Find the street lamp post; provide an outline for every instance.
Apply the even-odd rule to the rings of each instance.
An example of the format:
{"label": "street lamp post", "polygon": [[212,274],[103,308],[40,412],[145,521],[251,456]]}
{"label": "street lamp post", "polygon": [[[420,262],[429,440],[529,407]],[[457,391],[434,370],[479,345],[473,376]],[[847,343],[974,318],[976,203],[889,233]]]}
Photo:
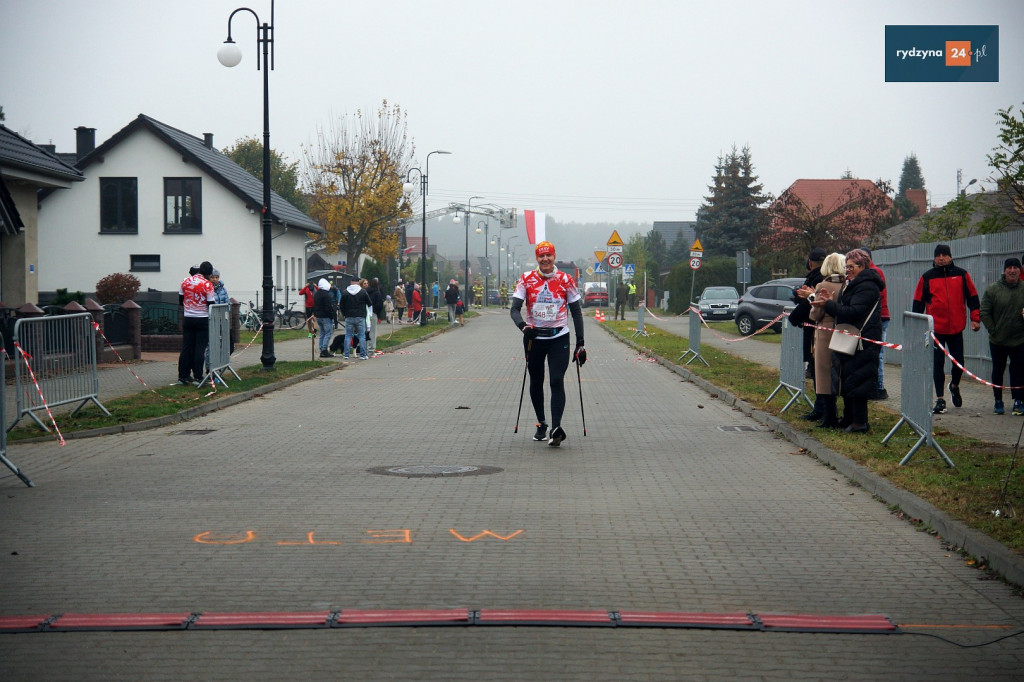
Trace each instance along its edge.
{"label": "street lamp post", "polygon": [[509,256],[512,250],[511,247],[512,242],[518,239],[518,234],[507,239],[505,243],[506,259],[506,283],[511,279],[511,271],[509,267]]}
{"label": "street lamp post", "polygon": [[272,274],[272,237],[270,140],[269,125],[269,70],[273,70],[274,1],[271,0],[271,10],[270,23],[261,23],[257,13],[246,7],[237,8],[229,16],[227,38],[217,53],[218,59],[223,66],[234,67],[241,61],[242,53],[231,37],[231,21],[239,11],[249,11],[257,21],[257,43],[262,49],[262,62],[257,58],[257,70],[263,70],[263,117],[264,121],[262,173],[263,185],[263,204],[261,216],[262,228],[262,271],[263,307],[262,311],[263,325],[263,347],[261,359],[264,370],[273,370],[276,360],[274,353],[274,288]]}
{"label": "street lamp post", "polygon": [[[467,203],[465,237],[465,290],[464,294],[467,300],[465,301],[467,309],[472,301],[470,294],[469,270],[468,247],[468,241],[471,210],[471,204],[474,199],[485,198],[481,196],[472,196]],[[453,222],[458,223],[460,219],[457,215],[453,218]]]}
{"label": "street lamp post", "polygon": [[[484,282],[482,306],[486,308],[487,304],[490,266],[488,254],[489,228],[489,221],[480,220],[476,229],[477,234],[484,233],[485,257]],[[481,224],[484,227],[481,229]]]}
{"label": "street lamp post", "polygon": [[413,170],[419,174],[421,185],[422,207],[422,232],[421,255],[421,280],[423,289],[420,302],[424,304],[420,314],[420,325],[424,327],[427,323],[426,307],[425,303],[427,294],[427,264],[426,219],[426,199],[428,192],[429,160],[432,154],[451,154],[451,152],[440,150],[434,150],[427,154],[424,171],[419,168],[412,168],[408,171],[405,185],[405,189],[411,189],[411,177]]}

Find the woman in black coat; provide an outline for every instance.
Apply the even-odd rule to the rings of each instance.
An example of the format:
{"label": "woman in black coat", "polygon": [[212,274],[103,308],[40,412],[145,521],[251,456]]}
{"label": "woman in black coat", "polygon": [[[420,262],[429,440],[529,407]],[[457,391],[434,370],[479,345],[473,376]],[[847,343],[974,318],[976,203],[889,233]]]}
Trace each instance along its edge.
{"label": "woman in black coat", "polygon": [[[826,314],[833,317],[837,324],[850,324],[861,329],[860,337],[880,341],[882,336],[880,296],[886,285],[879,275],[869,267],[870,258],[865,250],[855,249],[846,254],[846,268],[847,280],[837,299],[823,291],[811,305],[825,307]],[[852,433],[868,433],[868,401],[877,389],[877,371],[880,348],[878,344],[862,341],[861,346],[852,356],[833,352],[833,374],[838,376],[838,392],[844,399],[844,417],[840,425],[845,425],[845,431]]]}

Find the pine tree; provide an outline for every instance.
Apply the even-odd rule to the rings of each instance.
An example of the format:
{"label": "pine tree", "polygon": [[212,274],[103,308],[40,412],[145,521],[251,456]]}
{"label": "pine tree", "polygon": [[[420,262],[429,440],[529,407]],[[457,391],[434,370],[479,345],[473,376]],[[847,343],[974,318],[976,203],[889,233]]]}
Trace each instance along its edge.
{"label": "pine tree", "polygon": [[913,189],[923,189],[925,185],[916,154],[912,153],[905,158],[897,190],[897,194],[894,200],[894,210],[896,214],[897,222],[906,220],[916,215],[919,211],[918,207],[906,197],[906,191]]}
{"label": "pine tree", "polygon": [[753,246],[764,224],[765,218],[765,207],[770,198],[762,194],[763,187],[754,173],[750,150],[746,145],[740,152],[734,147],[724,158],[720,156],[716,163],[713,184],[709,186],[710,194],[697,212],[696,230],[706,251],[712,254],[728,255]]}

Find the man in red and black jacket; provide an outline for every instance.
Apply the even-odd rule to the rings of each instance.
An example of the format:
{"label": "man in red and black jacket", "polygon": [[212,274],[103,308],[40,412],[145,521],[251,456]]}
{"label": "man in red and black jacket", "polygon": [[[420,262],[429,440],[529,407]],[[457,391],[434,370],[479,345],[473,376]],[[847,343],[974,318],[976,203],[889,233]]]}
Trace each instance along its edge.
{"label": "man in red and black jacket", "polygon": [[[934,267],[922,275],[915,290],[912,311],[933,316],[935,334],[942,346],[946,347],[951,357],[962,365],[964,361],[963,331],[969,319],[964,309],[969,310],[971,329],[976,333],[980,328],[980,302],[976,288],[970,276],[965,270],[954,265],[949,245],[938,244],[934,252]],[[933,373],[937,398],[933,413],[940,414],[946,410],[944,395],[944,374],[945,354],[942,347],[934,348]],[[963,371],[954,363],[951,369],[951,382],[949,386],[954,407],[962,407],[959,383]]]}

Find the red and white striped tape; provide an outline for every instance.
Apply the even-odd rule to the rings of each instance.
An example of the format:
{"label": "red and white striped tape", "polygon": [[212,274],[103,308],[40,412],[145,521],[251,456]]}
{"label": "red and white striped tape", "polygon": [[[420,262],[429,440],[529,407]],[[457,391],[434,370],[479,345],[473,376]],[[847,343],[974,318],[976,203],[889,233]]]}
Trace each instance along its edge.
{"label": "red and white striped tape", "polygon": [[43,394],[30,363],[32,356],[26,351],[16,342],[13,343],[19,352],[23,360],[32,380],[41,401],[54,428],[60,446],[64,446],[66,442],[55,420],[47,402]]}

